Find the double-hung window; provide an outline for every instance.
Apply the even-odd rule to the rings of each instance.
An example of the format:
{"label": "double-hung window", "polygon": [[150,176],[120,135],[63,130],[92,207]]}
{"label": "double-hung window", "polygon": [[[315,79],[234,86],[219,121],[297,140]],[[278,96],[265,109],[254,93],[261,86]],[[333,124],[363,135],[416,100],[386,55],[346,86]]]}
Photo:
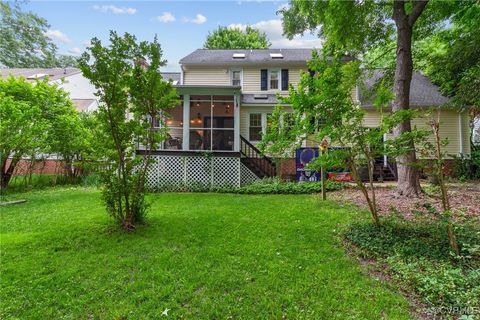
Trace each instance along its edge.
{"label": "double-hung window", "polygon": [[252,142],[261,141],[262,139],[262,135],[266,132],[267,128],[270,124],[270,119],[269,119],[271,115],[270,113],[260,112],[256,112],[258,113],[250,113],[249,116],[249,141],[254,141]]}
{"label": "double-hung window", "polygon": [[272,69],[270,70],[269,71],[269,77],[268,82],[269,86],[269,90],[277,90],[279,89],[280,77],[280,70],[276,69]]}
{"label": "double-hung window", "polygon": [[240,86],[242,85],[241,81],[242,71],[239,69],[232,69],[230,73],[231,81],[231,85],[234,86]]}
{"label": "double-hung window", "polygon": [[262,133],[263,129],[262,124],[262,113],[250,113],[249,120],[249,140],[252,141],[260,141],[262,137]]}

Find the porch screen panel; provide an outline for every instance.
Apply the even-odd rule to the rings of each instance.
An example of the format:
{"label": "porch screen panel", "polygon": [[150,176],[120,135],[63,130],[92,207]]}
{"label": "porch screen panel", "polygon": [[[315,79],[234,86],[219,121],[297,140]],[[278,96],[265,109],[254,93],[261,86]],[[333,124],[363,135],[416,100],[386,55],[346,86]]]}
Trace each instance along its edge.
{"label": "porch screen panel", "polygon": [[233,150],[234,144],[234,96],[192,96],[190,106],[190,150],[205,150],[228,151]]}
{"label": "porch screen panel", "polygon": [[165,140],[163,143],[163,148],[169,150],[182,150],[183,136],[183,100],[180,100],[179,105],[173,108],[168,110],[165,114],[165,124],[168,129]]}
{"label": "porch screen panel", "polygon": [[212,133],[211,150],[220,150],[229,151],[233,150],[234,142],[234,103],[233,96],[213,96],[212,113],[213,116],[212,121]]}
{"label": "porch screen panel", "polygon": [[190,135],[189,139],[190,143],[190,150],[210,150],[211,125],[208,123],[211,116],[211,96],[192,96],[190,103],[190,119],[189,123],[190,127]]}

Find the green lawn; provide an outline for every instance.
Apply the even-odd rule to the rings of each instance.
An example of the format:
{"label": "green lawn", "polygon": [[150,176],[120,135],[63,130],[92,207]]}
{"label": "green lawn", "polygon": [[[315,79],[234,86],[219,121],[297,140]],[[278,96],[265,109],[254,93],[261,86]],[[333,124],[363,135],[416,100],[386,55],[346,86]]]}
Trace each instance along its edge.
{"label": "green lawn", "polygon": [[9,196],[28,199],[26,204],[0,208],[1,248],[0,319],[155,319],[168,307],[168,318],[207,319],[410,319],[407,301],[386,284],[368,277],[357,263],[346,255],[339,242],[338,230],[354,219],[365,219],[368,215],[330,202],[321,202],[316,195],[280,195],[258,196],[224,194],[174,193],[151,195],[152,205],[147,224],[128,234],[117,231],[101,205],[99,190],[78,188],[60,188]]}

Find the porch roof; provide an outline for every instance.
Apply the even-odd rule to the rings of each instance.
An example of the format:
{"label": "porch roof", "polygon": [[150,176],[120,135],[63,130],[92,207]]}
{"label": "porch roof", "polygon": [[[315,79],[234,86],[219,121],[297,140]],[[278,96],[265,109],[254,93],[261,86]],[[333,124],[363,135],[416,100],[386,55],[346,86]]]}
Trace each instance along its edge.
{"label": "porch roof", "polygon": [[175,87],[180,95],[186,94],[207,95],[229,95],[229,94],[233,95],[241,93],[241,86],[219,85],[176,85]]}

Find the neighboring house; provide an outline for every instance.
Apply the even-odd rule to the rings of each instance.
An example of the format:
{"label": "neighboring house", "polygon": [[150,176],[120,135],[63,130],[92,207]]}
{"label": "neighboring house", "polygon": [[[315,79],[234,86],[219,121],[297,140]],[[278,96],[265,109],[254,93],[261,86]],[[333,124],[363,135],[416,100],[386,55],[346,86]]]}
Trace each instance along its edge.
{"label": "neighboring house", "polygon": [[[48,82],[57,85],[68,93],[77,111],[82,112],[90,112],[98,109],[98,98],[95,94],[96,90],[89,80],[83,76],[80,69],[76,68],[0,68],[0,74],[4,79],[11,75],[16,78],[22,77],[31,82],[48,78]],[[63,163],[57,160],[55,155],[42,156],[43,161],[37,161],[33,163],[26,159],[21,161],[17,166],[15,172],[16,175],[23,175],[29,172],[51,174],[58,173],[62,173],[64,169]],[[177,84],[180,80],[180,73],[161,73],[164,78],[172,80],[173,84]]]}
{"label": "neighboring house", "polygon": [[[289,83],[295,87],[299,83],[301,70],[307,71],[306,61],[311,58],[311,49],[212,50],[200,48],[180,60],[181,67],[180,82],[176,87],[182,99],[182,104],[171,110],[167,124],[170,128],[170,137],[164,144],[162,150],[155,151],[157,167],[151,179],[152,185],[167,184],[177,186],[190,182],[218,184],[231,183],[236,185],[248,182],[259,177],[271,176],[279,172],[284,176],[295,176],[295,162],[293,158],[282,160],[282,168],[276,168],[272,159],[262,156],[255,147],[267,126],[267,118],[277,104],[277,94],[287,95]],[[441,108],[441,136],[450,140],[446,149],[451,155],[470,154],[468,113]],[[412,80],[411,93],[411,108],[439,107],[448,101],[425,76],[415,73]],[[358,87],[353,94],[356,99],[366,110],[365,126],[378,127],[380,117],[379,113]],[[370,87],[381,74],[377,72],[367,79],[366,87]],[[426,119],[413,120],[413,125],[426,126]],[[304,142],[304,147],[315,147],[315,143],[308,139]],[[202,157],[205,151],[211,151],[212,157]],[[384,166],[387,167],[388,161],[384,156]]]}
{"label": "neighboring house", "polygon": [[94,94],[95,90],[94,86],[84,77],[79,69],[75,68],[13,68],[9,69],[0,69],[0,73],[4,79],[10,75],[17,77],[23,77],[29,81],[34,81],[44,79],[48,77],[48,82],[56,84],[67,92],[68,92],[73,103],[77,110],[82,112],[95,110],[98,106],[98,99]]}
{"label": "neighboring house", "polygon": [[[23,77],[28,81],[34,81],[44,79],[48,77],[48,82],[52,84],[56,84],[68,93],[77,111],[82,112],[88,112],[96,110],[98,107],[98,98],[95,94],[96,90],[89,80],[83,76],[80,69],[76,68],[0,68],[0,73],[3,78],[7,78],[10,75],[17,77]],[[180,82],[180,73],[171,73],[167,72],[162,74],[162,76],[167,79],[171,79],[175,85]]]}

